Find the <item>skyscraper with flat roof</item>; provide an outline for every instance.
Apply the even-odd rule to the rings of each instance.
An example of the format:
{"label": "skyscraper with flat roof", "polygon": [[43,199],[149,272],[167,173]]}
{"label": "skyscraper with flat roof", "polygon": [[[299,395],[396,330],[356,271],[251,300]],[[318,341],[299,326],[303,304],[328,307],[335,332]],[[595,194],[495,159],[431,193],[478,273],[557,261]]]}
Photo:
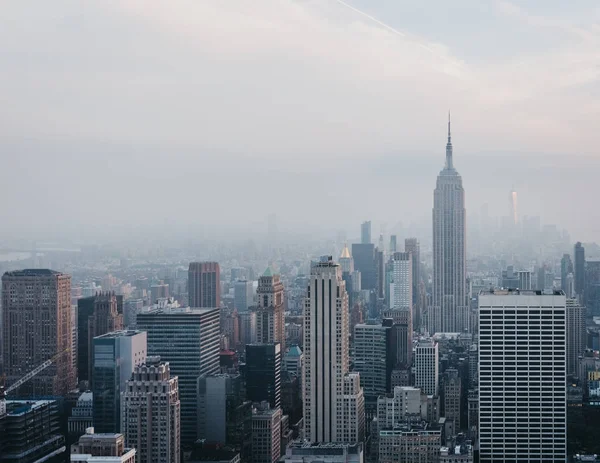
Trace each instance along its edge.
{"label": "skyscraper with flat roof", "polygon": [[181,438],[182,446],[191,446],[197,438],[198,420],[197,381],[202,374],[215,374],[219,372],[220,334],[220,312],[218,308],[207,308],[201,309],[183,308],[179,309],[157,309],[147,313],[139,313],[137,319],[137,328],[146,331],[148,338],[148,356],[160,356],[162,361],[169,362],[171,374],[178,376],[180,401],[181,401]]}
{"label": "skyscraper with flat roof", "polygon": [[277,408],[281,406],[281,389],[282,351],[280,343],[272,343],[270,344],[252,344],[246,345],[246,368],[245,372],[246,386],[246,395],[247,399],[253,402],[260,402],[267,401],[272,408]]}
{"label": "skyscraper with flat roof", "polygon": [[583,294],[585,287],[585,249],[581,242],[577,242],[574,247],[574,268],[575,288],[575,292],[579,299],[581,303],[585,302],[583,301]]}
{"label": "skyscraper with flat roof", "polygon": [[121,424],[121,394],[126,391],[126,384],[136,367],[146,361],[147,349],[147,337],[145,331],[127,330],[107,333],[94,338],[92,356],[93,366],[92,371],[93,415],[94,429],[101,433],[120,432]]}
{"label": "skyscraper with flat roof", "polygon": [[481,292],[479,298],[479,427],[480,463],[526,462],[566,462],[566,368],[567,364],[566,323],[566,299],[562,291],[544,291],[497,290]]}
{"label": "skyscraper with flat roof", "polygon": [[[358,373],[346,381],[349,370],[349,322],[348,297],[340,266],[333,262],[331,256],[324,256],[312,268],[304,308],[304,346],[305,366],[303,371],[305,439],[314,442],[356,442],[356,423],[364,423],[364,400],[360,387]],[[345,420],[343,415],[351,412],[344,405],[355,408],[353,414],[353,421]],[[344,402],[347,394],[348,401]],[[350,399],[351,394],[355,399]]]}
{"label": "skyscraper with flat roof", "polygon": [[466,294],[466,217],[464,192],[461,176],[453,166],[453,151],[449,119],[448,124],[448,139],[446,147],[446,164],[438,176],[436,187],[434,191],[433,224],[433,307],[439,307],[441,312],[441,327],[443,332],[462,332],[469,327],[469,321]]}
{"label": "skyscraper with flat roof", "polygon": [[433,396],[438,396],[439,390],[439,357],[438,344],[432,340],[423,340],[416,346],[415,353],[415,387],[420,388],[425,394]]}
{"label": "skyscraper with flat roof", "polygon": [[188,287],[189,305],[193,308],[213,308],[220,307],[220,265],[216,262],[190,262],[188,272]]}
{"label": "skyscraper with flat roof", "polygon": [[71,302],[71,276],[66,274],[46,269],[28,269],[8,272],[2,276],[2,322],[3,364],[8,386],[13,383],[35,368],[50,359],[54,359],[53,363],[24,384],[15,392],[21,397],[64,396],[76,386],[76,378],[73,357]]}
{"label": "skyscraper with flat roof", "polygon": [[371,232],[371,221],[366,221],[361,224],[361,243],[364,244],[370,244],[372,243]]}

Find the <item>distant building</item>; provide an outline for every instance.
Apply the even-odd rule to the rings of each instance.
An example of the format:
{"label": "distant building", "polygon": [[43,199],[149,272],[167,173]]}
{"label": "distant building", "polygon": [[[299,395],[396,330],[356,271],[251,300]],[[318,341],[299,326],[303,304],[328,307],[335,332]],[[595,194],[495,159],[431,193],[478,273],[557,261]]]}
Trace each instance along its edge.
{"label": "distant building", "polygon": [[284,288],[279,275],[272,273],[270,266],[258,280],[257,295],[257,343],[280,343],[283,352],[285,352],[286,341],[285,336],[284,297]]}
{"label": "distant building", "polygon": [[420,256],[420,244],[417,238],[407,238],[405,241],[405,251],[411,255],[412,273],[411,277],[412,287],[412,305],[413,309],[412,312],[413,324],[416,328],[421,326],[421,318],[420,314],[421,310],[420,297],[421,272],[420,269],[421,265]]}
{"label": "distant building", "polygon": [[257,313],[253,311],[238,313],[239,320],[240,340],[241,346],[258,342],[257,341]]}
{"label": "distant building", "polygon": [[43,461],[64,461],[66,450],[64,437],[61,433],[59,419],[59,404],[53,400],[6,400],[6,414],[0,421],[5,427],[0,437],[2,452],[0,459],[1,463],[8,462],[25,463]]}
{"label": "distant building", "polygon": [[97,293],[93,300],[94,306],[93,311],[87,319],[87,326],[85,331],[88,337],[87,342],[87,348],[88,352],[86,356],[89,360],[88,371],[88,376],[89,380],[93,381],[92,370],[93,372],[93,339],[107,333],[123,330],[123,315],[118,312],[116,295],[110,291],[103,293]]}
{"label": "distant building", "polygon": [[2,276],[2,318],[3,366],[7,385],[14,383],[35,368],[50,359],[54,359],[54,363],[36,375],[15,391],[15,396],[24,397],[64,396],[76,386],[76,373],[73,365],[71,299],[71,277],[67,274],[45,269],[28,269],[8,272]]}
{"label": "distant building", "polygon": [[188,294],[190,307],[195,308],[216,308],[220,307],[221,296],[220,293],[220,268],[218,262],[192,262],[189,264],[188,277]]}
{"label": "distant building", "polygon": [[427,397],[419,388],[409,387],[395,387],[392,393],[380,396],[377,400],[377,423],[379,429],[392,429],[408,421],[419,422],[427,418]]}
{"label": "distant building", "polygon": [[329,443],[313,444],[306,442],[298,441],[291,444],[287,449],[285,454],[280,461],[283,463],[364,463],[364,452],[362,443],[347,444],[343,443]]}
{"label": "distant building", "polygon": [[220,338],[220,312],[218,308],[208,308],[200,309],[183,308],[166,310],[159,309],[138,315],[137,328],[147,331],[148,341],[148,356],[160,356],[162,361],[169,362],[171,374],[178,377],[179,394],[181,405],[181,440],[182,446],[191,446],[197,439],[198,421],[197,380],[203,374],[215,374],[219,372]]}
{"label": "distant building", "polygon": [[151,303],[154,304],[160,299],[169,298],[170,296],[169,289],[169,285],[163,281],[161,281],[157,284],[151,286],[150,291],[151,299]]}
{"label": "distant building", "polygon": [[519,271],[518,274],[519,282],[518,289],[524,290],[528,290],[532,289],[532,276],[530,271]]}
{"label": "distant building", "polygon": [[360,272],[360,285],[357,289],[357,285],[353,285],[354,291],[367,290],[375,290],[377,285],[377,276],[375,258],[375,249],[374,245],[370,243],[366,244],[363,243],[359,244],[352,244],[352,254],[354,261],[354,267],[356,271]]}
{"label": "distant building", "polygon": [[70,460],[72,462],[99,463],[136,463],[136,449],[125,447],[125,442],[122,434],[114,433],[94,433],[94,428],[89,428],[89,432],[79,438],[78,443],[72,445]]}
{"label": "distant building", "polygon": [[281,455],[281,427],[282,415],[281,408],[270,408],[265,402],[258,407],[253,409],[252,422],[252,463],[274,463],[278,461]]}
{"label": "distant building", "polygon": [[282,357],[281,346],[278,342],[273,344],[254,344],[246,345],[246,367],[245,371],[246,387],[246,398],[252,402],[261,402],[266,401],[274,409],[281,407],[281,383]]}
{"label": "distant building", "polygon": [[403,310],[412,312],[413,300],[413,273],[412,254],[408,252],[397,252],[392,255],[390,262],[392,273],[392,279],[389,290],[390,298],[389,305],[391,310]]}
{"label": "distant building", "polygon": [[136,367],[130,379],[122,396],[123,408],[122,425],[121,429],[125,437],[127,446],[138,450],[138,463],[180,463],[180,406],[178,386],[178,378],[170,375],[169,363],[160,362],[160,357],[148,357],[145,363]]}
{"label": "distant building", "polygon": [[244,312],[248,310],[253,304],[254,295],[253,282],[248,280],[240,280],[235,282],[234,287],[234,305],[235,309],[239,312]]}
{"label": "distant building", "polygon": [[567,345],[567,374],[576,375],[579,363],[579,357],[584,353],[586,346],[585,310],[576,299],[566,299],[566,317],[567,331],[566,335]]}
{"label": "distant building", "polygon": [[366,221],[361,224],[361,244],[370,244],[372,243],[371,232],[371,221]]}
{"label": "distant building", "polygon": [[584,291],[585,287],[585,249],[581,242],[577,242],[574,247],[574,266],[575,288],[575,292],[581,302],[583,302]]}
{"label": "distant building", "polygon": [[136,367],[145,362],[147,354],[147,337],[145,332],[132,330],[118,331],[104,334],[93,339],[93,359],[92,380],[94,429],[100,433],[121,432],[121,394],[125,392],[127,382]]}
{"label": "distant building", "polygon": [[526,454],[529,461],[566,461],[566,456],[566,298],[561,291],[546,293],[539,291],[498,290],[490,292],[481,292],[479,296],[479,429],[480,463],[510,461],[523,461]]}
{"label": "distant building", "polygon": [[352,257],[346,243],[342,252],[339,259],[339,263],[341,267],[343,273],[353,274],[351,273],[354,272],[354,261]]}

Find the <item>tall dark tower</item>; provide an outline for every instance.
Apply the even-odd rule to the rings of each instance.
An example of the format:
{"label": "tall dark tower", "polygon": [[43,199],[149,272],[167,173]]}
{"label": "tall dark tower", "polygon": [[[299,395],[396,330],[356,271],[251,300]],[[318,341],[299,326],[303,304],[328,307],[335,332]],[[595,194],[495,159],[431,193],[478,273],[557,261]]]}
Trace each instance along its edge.
{"label": "tall dark tower", "polygon": [[581,242],[576,242],[574,249],[574,268],[575,288],[575,292],[581,302],[583,302],[583,294],[585,286],[585,249]]}
{"label": "tall dark tower", "polygon": [[453,149],[451,139],[451,127],[449,114],[448,127],[448,138],[446,148],[446,162],[445,166],[438,176],[436,187],[434,191],[433,220],[433,306],[429,312],[428,331],[461,332],[470,327],[466,297],[466,217],[464,193],[461,177],[453,165]]}

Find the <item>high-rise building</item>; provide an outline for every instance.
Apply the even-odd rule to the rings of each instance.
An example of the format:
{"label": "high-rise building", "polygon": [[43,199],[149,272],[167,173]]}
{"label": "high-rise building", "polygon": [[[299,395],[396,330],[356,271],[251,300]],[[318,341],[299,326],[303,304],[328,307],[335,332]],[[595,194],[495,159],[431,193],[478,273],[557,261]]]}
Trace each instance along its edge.
{"label": "high-rise building", "polygon": [[[136,449],[125,447],[124,435],[116,433],[95,433],[92,427],[87,433],[80,437],[77,443],[72,445],[70,459],[71,462],[99,463],[136,463]],[[139,462],[144,460],[137,460]]]}
{"label": "high-rise building", "polygon": [[243,346],[257,342],[257,313],[254,311],[249,311],[238,314],[239,320],[240,344]]}
{"label": "high-rise building", "polygon": [[583,294],[585,287],[585,249],[581,242],[577,242],[574,247],[574,266],[575,288],[575,292],[579,299],[582,304],[583,302]]}
{"label": "high-rise building", "polygon": [[68,419],[68,432],[70,441],[75,441],[81,436],[86,433],[86,429],[93,427],[93,395],[90,390],[80,394],[75,406],[71,411],[71,415]]}
{"label": "high-rise building", "polygon": [[343,424],[343,430],[341,436],[343,441],[354,443],[357,442],[364,442],[365,438],[366,421],[365,412],[365,401],[363,391],[360,382],[360,374],[355,372],[344,375],[343,392],[343,396],[341,411],[341,424]]}
{"label": "high-rise building", "polygon": [[[112,292],[106,292],[104,293],[97,293],[94,299],[94,306],[92,314],[88,317],[86,330],[88,338],[87,343],[87,359],[93,359],[93,342],[94,338],[111,332],[120,331],[123,329],[123,315],[118,312],[116,295]],[[92,380],[92,372],[93,366],[92,362],[89,362],[87,377]]]}
{"label": "high-rise building", "polygon": [[497,290],[489,292],[481,292],[479,296],[479,392],[480,396],[479,409],[480,463],[522,462],[566,462],[566,298],[561,291],[545,293],[541,291]]}
{"label": "high-rise building", "polygon": [[198,438],[210,442],[227,445],[240,453],[243,460],[250,459],[250,453],[252,426],[252,403],[244,399],[242,377],[238,374],[219,374],[215,375],[202,375],[197,381],[198,419]]}
{"label": "high-rise building", "polygon": [[419,388],[409,387],[395,387],[392,393],[380,396],[377,400],[377,425],[379,429],[392,429],[408,421],[420,421],[426,418],[427,414],[425,409],[427,405],[425,395]]}
{"label": "high-rise building", "polygon": [[566,287],[567,275],[574,272],[573,264],[571,258],[569,254],[563,254],[561,261],[561,289],[566,292]]}
{"label": "high-rise building", "polygon": [[145,332],[133,330],[119,331],[104,334],[93,339],[92,359],[93,363],[92,374],[93,409],[94,429],[101,433],[120,432],[121,424],[121,394],[125,392],[127,381],[137,366],[145,362],[147,354],[147,337]]}
{"label": "high-rise building", "polygon": [[281,441],[282,443],[281,429],[282,413],[281,408],[270,408],[267,403],[261,403],[257,408],[253,408],[252,423],[252,457],[251,461],[254,463],[274,463],[278,461],[281,455]]}
{"label": "high-rise building", "polygon": [[391,256],[393,253],[398,251],[397,246],[397,236],[395,235],[390,235],[390,239],[389,252]]}
{"label": "high-rise building", "polygon": [[522,290],[528,290],[532,289],[532,281],[531,272],[529,271],[519,271],[518,274],[519,281],[519,285],[518,288]]}
{"label": "high-rise building", "polygon": [[127,446],[137,449],[137,463],[180,463],[180,406],[178,384],[178,378],[170,374],[169,362],[161,362],[160,357],[147,357],[146,362],[136,367],[130,379],[127,383],[122,399],[123,403],[122,430]]}
{"label": "high-rise building", "polygon": [[585,301],[586,310],[589,316],[596,316],[600,315],[600,260],[596,259],[587,259],[585,265],[585,276],[584,297],[579,302],[583,304]]}
{"label": "high-rise building", "polygon": [[257,295],[256,323],[257,329],[257,343],[280,343],[282,352],[285,352],[285,330],[284,307],[284,288],[279,275],[272,273],[270,266],[258,280]]}
{"label": "high-rise building", "polygon": [[281,460],[284,463],[316,463],[320,462],[335,463],[364,463],[364,452],[362,443],[351,444],[343,443],[326,443],[318,445],[304,441],[296,441],[288,447],[284,456]]}
{"label": "high-rise building", "polygon": [[425,340],[419,342],[415,350],[415,387],[420,388],[427,395],[437,396],[439,389],[439,356],[438,345],[435,341],[429,340]]}
{"label": "high-rise building", "polygon": [[435,462],[439,461],[439,456],[441,444],[441,430],[430,426],[424,421],[419,423],[407,423],[394,429],[382,430],[379,433],[379,462],[384,463],[404,463]]}
{"label": "high-rise building", "polygon": [[282,351],[280,343],[273,343],[269,344],[254,344],[246,345],[246,365],[245,369],[246,389],[246,398],[252,402],[268,402],[271,408],[275,409],[281,407],[281,382],[282,360]]}
{"label": "high-rise building", "polygon": [[[354,433],[351,429],[352,424],[343,419],[345,385],[345,378],[349,372],[349,322],[348,297],[340,266],[334,263],[331,256],[324,256],[312,268],[304,308],[304,355],[305,365],[303,374],[304,402],[305,439],[315,443],[328,442],[349,442]],[[359,401],[354,402],[358,408],[355,413],[364,424],[364,403],[361,411]]]}
{"label": "high-rise building", "polygon": [[190,307],[195,308],[216,308],[220,307],[220,268],[218,262],[192,262],[189,264],[188,277],[188,294]]}
{"label": "high-rise building", "polygon": [[391,347],[392,326],[373,323],[357,324],[354,329],[354,351],[353,362],[354,370],[360,374],[360,379],[367,405],[376,404],[377,397],[389,391],[392,367],[395,367],[394,351]]}
{"label": "high-rise building", "polygon": [[237,280],[234,285],[234,305],[235,309],[239,312],[243,312],[248,311],[249,307],[253,305],[254,293],[253,282],[248,280]]}
{"label": "high-rise building", "polygon": [[197,383],[198,377],[204,374],[215,374],[219,372],[220,336],[220,311],[216,308],[193,309],[189,308],[163,310],[159,309],[137,315],[137,328],[146,331],[148,338],[148,356],[160,356],[162,361],[169,362],[171,374],[178,377],[179,394],[181,405],[181,440],[182,446],[191,446],[197,438],[198,420]]}
{"label": "high-rise building", "polygon": [[50,359],[54,359],[53,363],[24,384],[14,393],[20,397],[64,396],[76,386],[76,373],[73,365],[71,299],[71,277],[67,274],[45,269],[27,269],[25,270],[6,272],[2,278],[2,290],[3,366],[7,384],[10,385],[38,366]]}
{"label": "high-rise building", "polygon": [[413,337],[413,329],[411,313],[409,310],[385,310],[383,313],[383,325],[390,326],[390,344],[388,348],[388,354],[392,355],[391,359],[394,368],[399,367],[404,369],[410,367],[412,363]]}
{"label": "high-rise building", "polygon": [[571,375],[578,375],[579,356],[582,355],[586,347],[585,307],[580,304],[577,299],[568,298],[566,301],[566,320],[567,332],[566,336],[567,344],[567,373]]}
{"label": "high-rise building", "polygon": [[343,273],[347,273],[351,274],[354,270],[354,262],[346,243],[342,252],[339,259],[339,263],[341,267]]}
{"label": "high-rise building", "polygon": [[438,176],[434,195],[433,218],[433,301],[432,305],[441,309],[442,332],[462,332],[469,327],[469,321],[466,295],[466,241],[465,202],[464,191],[461,177],[453,165],[453,152],[449,119],[448,124],[448,141],[446,147],[446,163],[444,168]]}
{"label": "high-rise building", "polygon": [[399,310],[412,311],[413,301],[413,272],[412,255],[408,252],[397,252],[392,255],[390,263],[392,268],[392,280],[389,291],[390,297],[389,305],[390,309]]}
{"label": "high-rise building", "polygon": [[371,236],[371,221],[366,221],[361,224],[361,243],[364,244],[370,244],[372,243]]}
{"label": "high-rise building", "polygon": [[[362,243],[359,244],[355,243],[352,246],[352,254],[354,261],[354,266],[356,271],[360,272],[361,278],[360,288],[363,290],[375,290],[377,285],[377,276],[375,258],[375,249],[374,245],[370,243],[366,244]],[[357,291],[356,284],[353,289]]]}
{"label": "high-rise building", "polygon": [[[151,303],[153,304],[157,303],[158,299],[169,298],[169,284],[164,282],[165,281],[160,281],[158,284],[152,285],[150,289],[150,293]],[[138,455],[138,459],[140,458]]]}
{"label": "high-rise building", "polygon": [[420,256],[420,244],[417,238],[407,238],[405,241],[405,251],[411,255],[412,267],[412,277],[411,275],[412,286],[413,322],[414,326],[419,327],[420,325],[420,298],[419,296],[420,292],[421,274],[420,269],[421,265]]}
{"label": "high-rise building", "polygon": [[454,421],[454,429],[461,429],[461,409],[462,405],[461,401],[462,395],[462,389],[461,378],[457,369],[453,368],[449,368],[444,373],[443,388],[444,410],[444,417],[448,420]]}
{"label": "high-rise building", "polygon": [[90,373],[92,364],[90,359],[91,343],[89,336],[89,318],[93,315],[94,311],[96,296],[90,296],[81,298],[77,300],[77,350],[76,354],[77,364],[77,379],[79,382],[84,381],[90,381]]}

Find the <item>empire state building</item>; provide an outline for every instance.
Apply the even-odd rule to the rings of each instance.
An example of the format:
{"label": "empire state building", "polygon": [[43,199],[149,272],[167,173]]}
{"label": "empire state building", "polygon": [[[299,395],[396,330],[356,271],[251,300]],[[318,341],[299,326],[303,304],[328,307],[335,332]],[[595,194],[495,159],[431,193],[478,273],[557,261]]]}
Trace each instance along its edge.
{"label": "empire state building", "polygon": [[469,313],[466,297],[466,217],[464,193],[461,177],[453,165],[453,149],[451,139],[450,116],[448,122],[448,139],[446,147],[446,163],[437,178],[436,187],[434,191],[433,223],[433,305],[429,311],[428,328],[430,332],[440,331],[445,332],[462,332],[469,329]]}

